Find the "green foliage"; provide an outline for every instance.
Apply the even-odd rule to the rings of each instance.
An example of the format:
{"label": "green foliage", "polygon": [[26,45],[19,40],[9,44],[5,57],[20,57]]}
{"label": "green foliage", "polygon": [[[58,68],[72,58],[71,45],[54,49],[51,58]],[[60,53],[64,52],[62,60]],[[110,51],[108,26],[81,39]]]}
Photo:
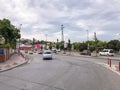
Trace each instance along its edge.
{"label": "green foliage", "polygon": [[87,43],[83,43],[85,42],[81,43],[80,43],[79,47],[79,51],[81,51],[82,53],[82,51],[87,49]]}
{"label": "green foliage", "polygon": [[116,50],[119,51],[120,49],[120,40],[116,45]]}
{"label": "green foliage", "polygon": [[73,44],[74,48],[73,49],[77,51],[79,50],[79,44],[81,43],[76,42],[74,43]]}
{"label": "green foliage", "polygon": [[[0,35],[5,39],[4,46],[8,48],[11,48],[9,47],[14,48],[16,44],[16,40],[19,38],[20,38],[20,36],[19,31],[20,33],[19,29],[18,29],[13,25],[11,23],[8,19],[4,19],[0,20]],[[13,43],[14,41],[15,43]]]}
{"label": "green foliage", "polygon": [[10,48],[10,43],[8,43],[3,46],[6,48]]}
{"label": "green foliage", "polygon": [[40,41],[41,44],[45,44],[47,42],[43,40]]}
{"label": "green foliage", "polygon": [[58,39],[57,38],[56,48],[59,49],[60,49],[60,44]]}
{"label": "green foliage", "polygon": [[51,51],[52,48],[52,43],[50,41],[49,47]]}
{"label": "green foliage", "polygon": [[71,45],[72,47],[71,42],[69,38],[68,42],[68,46],[67,44],[68,50],[71,50]]}
{"label": "green foliage", "polygon": [[90,51],[94,51],[97,45],[97,47],[102,47],[107,48],[106,45],[107,47],[107,42],[102,42],[104,41],[97,40],[97,44],[95,41],[91,40],[91,41],[82,42],[82,43],[77,42],[73,43],[74,47],[74,50],[79,51],[77,50],[82,51],[87,49],[87,45],[89,42],[90,50]]}
{"label": "green foliage", "polygon": [[106,48],[107,42],[99,41],[98,41],[97,45],[98,47],[102,47]]}
{"label": "green foliage", "polygon": [[118,40],[112,40],[107,43],[107,47],[115,50],[115,51],[119,51],[120,47],[120,41]]}

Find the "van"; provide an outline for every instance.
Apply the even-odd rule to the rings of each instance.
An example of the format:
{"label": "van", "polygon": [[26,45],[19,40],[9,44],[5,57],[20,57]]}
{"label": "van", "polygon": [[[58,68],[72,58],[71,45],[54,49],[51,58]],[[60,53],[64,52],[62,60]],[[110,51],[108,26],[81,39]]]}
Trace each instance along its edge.
{"label": "van", "polygon": [[98,55],[103,56],[114,56],[114,50],[112,49],[104,49],[98,53],[100,54]]}

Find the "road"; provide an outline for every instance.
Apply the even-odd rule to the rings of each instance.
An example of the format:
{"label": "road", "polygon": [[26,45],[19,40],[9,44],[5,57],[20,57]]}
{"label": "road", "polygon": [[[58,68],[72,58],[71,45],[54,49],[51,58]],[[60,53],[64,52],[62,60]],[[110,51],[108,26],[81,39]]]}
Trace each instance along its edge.
{"label": "road", "polygon": [[53,56],[53,60],[42,60],[42,55],[36,54],[32,55],[30,55],[31,59],[30,63],[27,64],[8,71],[0,73],[0,90],[120,90],[120,76],[117,74],[99,64],[96,64],[100,62],[104,63],[107,61],[103,60],[90,58],[77,57],[60,55],[55,55]]}

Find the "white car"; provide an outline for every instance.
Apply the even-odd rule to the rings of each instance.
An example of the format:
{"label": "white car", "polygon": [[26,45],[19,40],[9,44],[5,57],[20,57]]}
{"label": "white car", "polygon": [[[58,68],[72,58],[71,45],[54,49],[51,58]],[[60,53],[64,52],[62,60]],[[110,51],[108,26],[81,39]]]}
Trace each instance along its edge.
{"label": "white car", "polygon": [[44,50],[43,55],[43,60],[47,59],[51,59],[52,61],[52,54],[51,50]]}
{"label": "white car", "polygon": [[100,56],[104,55],[102,56],[114,56],[114,50],[112,49],[103,49],[103,51],[100,51],[99,54]]}
{"label": "white car", "polygon": [[40,50],[39,49],[38,54],[42,54],[43,52],[44,51]]}

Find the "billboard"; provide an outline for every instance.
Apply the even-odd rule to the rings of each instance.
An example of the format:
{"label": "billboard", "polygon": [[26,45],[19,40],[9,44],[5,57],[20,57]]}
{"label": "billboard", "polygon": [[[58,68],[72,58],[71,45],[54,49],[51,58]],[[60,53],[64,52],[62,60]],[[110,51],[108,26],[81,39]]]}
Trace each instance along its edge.
{"label": "billboard", "polygon": [[40,44],[35,44],[34,47],[36,49],[40,49]]}

